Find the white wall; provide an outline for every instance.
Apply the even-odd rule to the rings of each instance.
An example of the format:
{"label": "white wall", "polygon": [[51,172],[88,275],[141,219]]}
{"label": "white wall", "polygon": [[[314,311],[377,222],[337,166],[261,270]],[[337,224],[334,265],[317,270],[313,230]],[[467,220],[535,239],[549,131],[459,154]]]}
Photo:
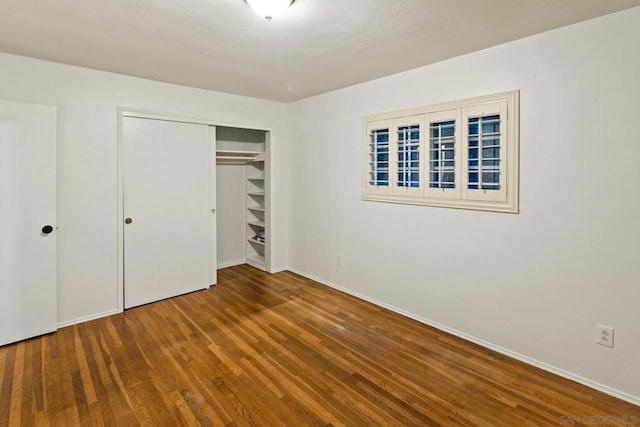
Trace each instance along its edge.
{"label": "white wall", "polygon": [[[640,7],[630,10],[294,103],[289,106],[289,141],[301,141],[291,145],[290,224],[290,268],[459,333],[563,373],[640,403],[640,250],[639,142],[640,102]],[[521,214],[515,215],[361,201],[362,118],[366,115],[513,90],[521,90]],[[597,322],[615,327],[615,349],[609,349],[595,344]],[[343,254],[343,267],[336,266],[335,253]]]}
{"label": "white wall", "polygon": [[117,304],[117,106],[148,110],[175,116],[202,118],[222,123],[272,129],[273,182],[272,195],[273,266],[277,269],[286,266],[287,220],[287,185],[286,164],[280,163],[287,153],[286,105],[277,103],[180,86],[0,53],[0,99],[4,99],[54,105],[58,107],[58,270],[59,323],[65,324],[115,311]]}
{"label": "white wall", "polygon": [[245,232],[246,223],[245,218],[246,195],[245,184],[245,165],[224,165],[220,164],[216,166],[217,184],[216,202],[217,210],[217,263],[219,268],[245,262],[245,247],[246,243]]}

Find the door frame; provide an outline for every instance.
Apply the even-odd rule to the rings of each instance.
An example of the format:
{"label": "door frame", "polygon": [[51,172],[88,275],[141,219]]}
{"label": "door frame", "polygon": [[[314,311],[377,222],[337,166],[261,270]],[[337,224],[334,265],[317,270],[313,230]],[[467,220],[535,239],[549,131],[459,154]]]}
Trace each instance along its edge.
{"label": "door frame", "polygon": [[[272,129],[253,125],[222,122],[214,120],[172,115],[159,112],[135,108],[117,107],[117,114],[117,312],[122,313],[124,309],[124,188],[123,117],[160,120],[214,126],[214,137],[210,142],[211,153],[215,154],[216,146],[215,127],[230,127],[266,131],[265,146],[266,155],[265,174],[268,178],[266,191],[271,195],[271,178],[270,174]],[[267,230],[271,230],[270,202],[266,207],[265,220]],[[212,260],[210,269],[212,276],[217,268],[216,260]],[[268,253],[272,251],[272,238],[267,239]],[[271,271],[270,259],[265,259],[267,271]],[[211,179],[215,181],[215,168],[210,168]],[[213,235],[211,241],[212,249],[215,249],[216,242]],[[212,208],[216,210],[217,206],[214,199]],[[213,195],[217,189],[212,188]]]}

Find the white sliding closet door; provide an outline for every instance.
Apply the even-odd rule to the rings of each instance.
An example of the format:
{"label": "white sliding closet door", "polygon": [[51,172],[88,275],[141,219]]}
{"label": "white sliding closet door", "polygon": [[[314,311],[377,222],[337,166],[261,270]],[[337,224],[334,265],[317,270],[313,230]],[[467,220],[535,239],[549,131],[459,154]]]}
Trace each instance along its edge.
{"label": "white sliding closet door", "polygon": [[215,147],[211,145],[215,138],[215,129],[206,125],[130,117],[123,117],[122,139],[123,143],[124,217],[124,307],[128,308],[209,287],[217,279],[211,275],[215,270],[215,236]]}
{"label": "white sliding closet door", "polygon": [[56,211],[56,107],[0,100],[0,345],[6,344],[57,330]]}

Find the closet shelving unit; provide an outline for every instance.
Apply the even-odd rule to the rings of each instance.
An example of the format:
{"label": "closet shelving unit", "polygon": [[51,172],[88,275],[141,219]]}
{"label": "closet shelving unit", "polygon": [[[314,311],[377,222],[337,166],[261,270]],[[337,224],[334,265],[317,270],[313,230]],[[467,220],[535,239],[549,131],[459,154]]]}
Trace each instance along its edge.
{"label": "closet shelving unit", "polygon": [[245,225],[244,241],[245,247],[245,258],[247,263],[263,270],[268,270],[269,262],[269,232],[268,228],[269,208],[268,180],[269,176],[268,162],[269,132],[260,130],[221,127],[217,127],[216,163],[226,165],[236,165],[244,168],[245,207],[244,209]]}
{"label": "closet shelving unit", "polygon": [[247,239],[246,258],[248,263],[264,270],[266,263],[266,225],[265,216],[266,212],[265,159],[265,155],[263,152],[247,162],[246,169],[246,201],[247,211],[246,215],[247,231]]}

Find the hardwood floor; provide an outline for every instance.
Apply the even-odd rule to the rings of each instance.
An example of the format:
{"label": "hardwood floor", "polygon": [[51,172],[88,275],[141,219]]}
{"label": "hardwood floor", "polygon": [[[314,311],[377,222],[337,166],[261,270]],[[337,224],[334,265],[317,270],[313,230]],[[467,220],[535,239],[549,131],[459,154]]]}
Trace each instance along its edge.
{"label": "hardwood floor", "polygon": [[218,287],[128,310],[124,313],[61,329],[56,333],[0,348],[0,426],[180,425],[369,426],[398,425],[499,425],[503,426],[603,424],[606,420],[625,425],[640,425],[640,408],[467,342],[288,272],[268,275],[246,265],[220,270]]}

